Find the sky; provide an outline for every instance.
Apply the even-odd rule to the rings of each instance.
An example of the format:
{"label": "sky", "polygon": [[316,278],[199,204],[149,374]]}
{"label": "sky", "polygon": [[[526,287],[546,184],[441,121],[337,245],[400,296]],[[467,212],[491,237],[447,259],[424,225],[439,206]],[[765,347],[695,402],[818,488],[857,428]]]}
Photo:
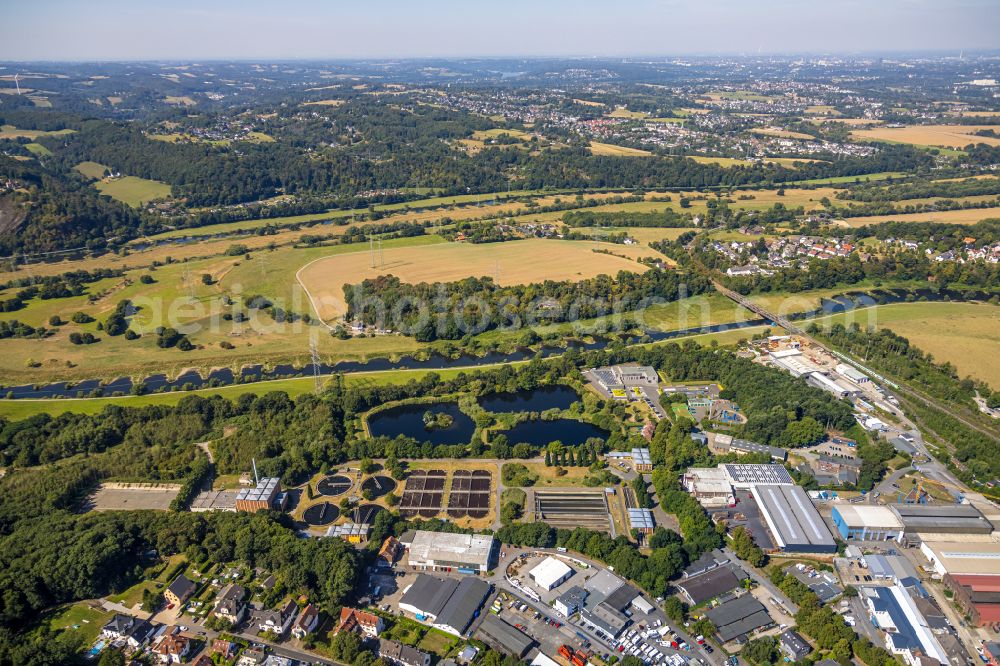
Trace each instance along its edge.
{"label": "sky", "polygon": [[319,59],[492,56],[644,56],[725,53],[830,53],[1000,49],[1000,0],[502,0],[141,0],[2,0],[0,15],[8,26],[0,43],[0,60],[96,60]]}

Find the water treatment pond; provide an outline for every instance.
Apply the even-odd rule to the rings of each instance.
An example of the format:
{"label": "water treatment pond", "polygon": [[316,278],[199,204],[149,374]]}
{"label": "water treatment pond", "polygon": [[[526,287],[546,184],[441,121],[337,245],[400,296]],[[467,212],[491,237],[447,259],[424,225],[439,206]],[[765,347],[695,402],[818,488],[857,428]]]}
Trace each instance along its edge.
{"label": "water treatment pond", "polygon": [[609,433],[601,428],[592,424],[571,419],[558,419],[549,421],[541,420],[523,421],[506,432],[509,444],[528,443],[534,446],[541,447],[547,446],[551,442],[558,440],[567,446],[578,446],[585,443],[588,438],[594,437],[607,440]]}
{"label": "water treatment pond", "polygon": [[552,409],[567,409],[572,403],[580,400],[579,394],[569,386],[561,385],[539,387],[534,389],[490,394],[481,398],[480,405],[487,411],[497,413],[535,412],[540,412]]}
{"label": "water treatment pond", "polygon": [[[438,402],[434,403],[400,405],[376,413],[369,417],[369,428],[372,436],[386,436],[392,438],[403,435],[421,442],[429,442],[435,445],[442,444],[466,444],[471,441],[475,428],[472,419],[460,410],[456,402]],[[425,414],[429,412],[437,418],[437,425],[428,428],[425,423]],[[441,415],[446,415],[452,421],[447,425],[442,424]]]}

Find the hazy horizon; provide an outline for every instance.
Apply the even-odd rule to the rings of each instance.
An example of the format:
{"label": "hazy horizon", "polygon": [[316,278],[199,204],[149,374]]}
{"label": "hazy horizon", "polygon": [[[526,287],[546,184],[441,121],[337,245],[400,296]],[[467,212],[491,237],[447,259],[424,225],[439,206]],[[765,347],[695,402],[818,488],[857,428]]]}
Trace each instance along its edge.
{"label": "hazy horizon", "polygon": [[510,0],[498,6],[442,0],[408,3],[397,0],[377,0],[362,5],[304,0],[277,5],[256,0],[218,0],[209,6],[190,0],[178,0],[167,5],[148,5],[120,0],[98,0],[88,4],[57,0],[18,4],[6,9],[8,23],[26,28],[10,31],[0,47],[0,61],[323,60],[451,58],[626,58],[728,55],[840,55],[995,50],[1000,46],[995,27],[1000,24],[1000,3],[995,0],[960,0],[944,3],[933,0],[834,1],[822,4],[788,0],[636,0],[613,7],[591,0],[552,0],[544,3]]}

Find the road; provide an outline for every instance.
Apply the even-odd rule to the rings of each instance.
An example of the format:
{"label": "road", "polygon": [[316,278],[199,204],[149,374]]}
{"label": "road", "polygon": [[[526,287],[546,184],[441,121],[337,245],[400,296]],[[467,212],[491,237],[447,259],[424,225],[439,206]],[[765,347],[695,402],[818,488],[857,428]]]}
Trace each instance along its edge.
{"label": "road", "polygon": [[751,579],[766,590],[783,604],[794,616],[798,611],[798,606],[794,603],[766,577],[761,575],[755,568],[751,567],[748,563],[740,561],[732,551],[726,546],[723,551],[730,561],[738,563]]}

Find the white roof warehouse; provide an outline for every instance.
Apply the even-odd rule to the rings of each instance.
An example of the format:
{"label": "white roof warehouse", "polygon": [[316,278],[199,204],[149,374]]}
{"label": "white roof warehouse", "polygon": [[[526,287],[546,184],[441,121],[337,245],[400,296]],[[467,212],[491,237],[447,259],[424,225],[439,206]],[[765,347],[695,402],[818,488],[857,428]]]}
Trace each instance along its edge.
{"label": "white roof warehouse", "polygon": [[409,566],[433,570],[457,570],[464,573],[486,573],[490,567],[496,542],[493,536],[484,534],[458,534],[423,531],[419,530],[414,532],[412,538],[405,534],[400,540],[409,552]]}
{"label": "white roof warehouse", "polygon": [[832,535],[802,487],[791,485],[756,485],[751,488],[751,492],[758,505],[770,531],[777,544],[782,550],[790,552],[810,552],[831,553],[836,552],[837,547]]}

